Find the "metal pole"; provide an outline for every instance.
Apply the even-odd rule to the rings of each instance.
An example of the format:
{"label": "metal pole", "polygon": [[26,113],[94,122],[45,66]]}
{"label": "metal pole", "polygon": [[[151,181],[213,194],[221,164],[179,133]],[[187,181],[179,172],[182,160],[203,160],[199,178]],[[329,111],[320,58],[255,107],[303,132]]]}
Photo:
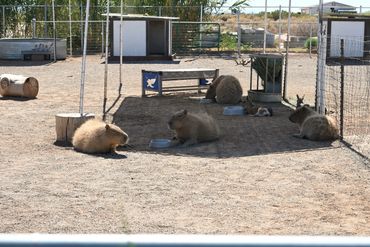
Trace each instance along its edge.
{"label": "metal pole", "polygon": [[264,24],[264,33],[263,48],[263,53],[266,53],[266,40],[267,24],[267,0],[265,0],[265,9]]}
{"label": "metal pole", "polygon": [[283,99],[286,100],[287,100],[286,95],[287,97],[287,86],[288,68],[288,60],[289,52],[290,34],[291,16],[291,0],[289,0],[288,20],[288,27],[287,36],[286,49],[285,62],[284,79],[283,95]]}
{"label": "metal pole", "polygon": [[240,17],[240,8],[238,8],[237,13],[237,33],[238,39],[237,43],[238,55],[239,59],[241,56],[241,32]]}
{"label": "metal pole", "polygon": [[48,7],[46,3],[45,2],[44,9],[44,22],[45,20],[44,27],[44,37],[48,37],[48,28],[47,23],[48,19],[47,14],[48,16]]}
{"label": "metal pole", "polygon": [[203,4],[201,4],[200,11],[200,22],[204,21],[203,20]]}
{"label": "metal pole", "polygon": [[3,26],[2,25],[3,33],[3,37],[6,37],[5,30],[6,32],[5,25],[5,6],[2,6],[2,12]]}
{"label": "metal pole", "polygon": [[362,5],[360,5],[360,10],[359,11],[361,15],[362,13]]}
{"label": "metal pole", "polygon": [[109,29],[109,14],[110,2],[111,1],[107,0],[106,23],[106,27],[105,46],[105,61],[104,80],[104,91],[103,110],[103,120],[107,119],[106,118],[106,110],[107,94],[107,90],[108,72],[108,47]]}
{"label": "metal pole", "polygon": [[118,89],[119,95],[121,95],[122,83],[122,72],[123,54],[123,16],[122,18],[123,12],[123,0],[121,0],[120,18],[120,47],[119,45],[120,51],[120,58],[119,75],[119,91]]}
{"label": "metal pole", "polygon": [[54,45],[53,49],[54,53],[54,62],[56,62],[56,35],[56,29],[55,14],[55,0],[52,0],[52,12],[53,18],[52,16],[53,20],[53,35]]}
{"label": "metal pole", "polygon": [[69,14],[69,29],[70,43],[69,41],[70,49],[70,53],[71,57],[73,55],[72,48],[72,25],[71,20],[72,22],[71,6],[71,0],[69,0],[69,10],[68,8]]}
{"label": "metal pole", "polygon": [[80,26],[81,40],[81,49],[83,49],[83,35],[84,37],[83,28],[83,8],[82,1],[80,1],[80,18],[81,22]]}
{"label": "metal pole", "polygon": [[102,29],[101,34],[102,37],[100,38],[102,39],[101,48],[102,49],[101,54],[101,58],[103,58],[104,54],[104,42],[105,44],[104,37],[104,22],[100,23],[102,24],[101,31]]}
{"label": "metal pole", "polygon": [[84,36],[83,51],[81,72],[80,91],[80,102],[79,111],[81,116],[82,116],[84,112],[83,108],[84,96],[84,89],[86,70],[86,58],[87,42],[88,26],[89,14],[90,0],[87,0],[86,4],[85,29]]}
{"label": "metal pole", "polygon": [[323,50],[323,24],[322,20],[323,14],[323,0],[319,0],[319,10],[318,21],[319,25],[318,32],[318,52],[317,69],[316,82],[315,99],[315,103],[316,111],[320,112],[321,100],[321,86],[322,78],[324,74],[323,69],[324,71],[324,67],[322,63],[322,55],[323,57],[322,51],[327,52]]}
{"label": "metal pole", "polygon": [[32,20],[32,38],[34,39],[36,36],[36,20],[34,17]]}
{"label": "metal pole", "polygon": [[282,26],[281,22],[282,16],[282,8],[280,4],[279,7],[279,19],[278,23],[279,27],[278,40],[279,38],[278,45],[278,50],[281,51],[281,38]]}
{"label": "metal pole", "polygon": [[312,57],[312,34],[313,30],[312,23],[310,23],[310,33],[309,42],[310,40],[309,45],[309,55],[311,59]]}
{"label": "metal pole", "polygon": [[203,5],[201,5],[200,14],[200,24],[201,22],[200,27],[200,48],[202,48],[202,29],[203,15]]}
{"label": "metal pole", "polygon": [[340,71],[341,75],[340,88],[340,138],[343,139],[344,118],[344,78],[344,39],[341,39],[340,43],[341,61],[341,67]]}

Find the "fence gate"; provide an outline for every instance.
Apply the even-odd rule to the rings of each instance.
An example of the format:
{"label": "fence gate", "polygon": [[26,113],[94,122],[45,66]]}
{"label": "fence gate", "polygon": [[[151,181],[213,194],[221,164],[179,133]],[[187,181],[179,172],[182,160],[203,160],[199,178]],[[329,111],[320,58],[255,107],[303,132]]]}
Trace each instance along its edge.
{"label": "fence gate", "polygon": [[173,53],[182,54],[196,53],[210,51],[214,50],[219,51],[221,32],[219,23],[203,22],[173,22],[172,31],[172,41]]}
{"label": "fence gate", "polygon": [[355,36],[344,36],[328,35],[324,34],[321,39],[318,63],[318,81],[316,89],[318,110],[331,116],[335,117],[340,128],[340,134],[343,142],[352,149],[368,160],[370,159],[370,63],[369,50],[365,48],[370,46],[370,40],[366,41],[367,37],[360,39]]}

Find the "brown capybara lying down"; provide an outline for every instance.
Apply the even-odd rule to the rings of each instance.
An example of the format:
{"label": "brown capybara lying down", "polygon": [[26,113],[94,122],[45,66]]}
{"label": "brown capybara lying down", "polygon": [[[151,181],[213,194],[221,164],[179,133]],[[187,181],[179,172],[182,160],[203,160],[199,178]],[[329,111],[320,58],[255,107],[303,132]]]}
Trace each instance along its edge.
{"label": "brown capybara lying down", "polygon": [[220,134],[219,128],[216,122],[213,118],[206,114],[200,114],[200,115],[189,113],[185,109],[177,112],[172,116],[168,122],[168,125],[170,129],[175,131],[175,139],[172,143],[172,147],[173,146],[180,144],[185,147],[194,144],[201,142],[213,141],[218,139]]}
{"label": "brown capybara lying down", "polygon": [[236,104],[240,102],[241,101],[242,93],[243,93],[242,88],[238,79],[233,76],[229,75],[222,75],[218,77],[217,77],[210,85],[206,93],[205,99],[212,99],[221,104]]}
{"label": "brown capybara lying down", "polygon": [[114,153],[117,146],[126,144],[128,141],[128,135],[121,129],[117,126],[113,124],[107,124],[100,120],[95,119],[91,119],[82,124],[75,132],[72,141],[73,147],[78,151],[86,153],[106,153],[110,152]]}
{"label": "brown capybara lying down", "polygon": [[312,109],[305,105],[297,108],[290,116],[289,120],[295,123],[299,124],[300,129],[300,133],[294,135],[295,137],[304,138],[311,140],[318,141],[324,141],[337,139],[339,137],[338,133],[338,129],[336,121],[332,117],[323,115],[318,113]]}

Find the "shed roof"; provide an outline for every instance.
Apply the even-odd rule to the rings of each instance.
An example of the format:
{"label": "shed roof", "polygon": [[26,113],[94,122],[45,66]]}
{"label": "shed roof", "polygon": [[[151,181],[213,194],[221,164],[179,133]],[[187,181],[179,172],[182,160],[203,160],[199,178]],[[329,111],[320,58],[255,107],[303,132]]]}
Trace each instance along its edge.
{"label": "shed roof", "polygon": [[[326,7],[336,7],[351,8],[356,8],[356,7],[349,5],[341,3],[334,1],[329,2],[323,3],[323,6]],[[315,8],[320,6],[318,5],[315,5],[307,7],[308,8]]]}
{"label": "shed roof", "polygon": [[[133,20],[137,19],[144,20],[142,19],[155,20],[177,20],[180,18],[178,17],[159,16],[151,16],[147,15],[129,14],[124,14],[126,15],[122,15],[122,17],[122,18],[127,20],[128,19],[133,19]],[[109,16],[112,17],[120,17],[121,15],[120,13],[109,13]],[[106,14],[101,14],[104,16],[106,16]]]}

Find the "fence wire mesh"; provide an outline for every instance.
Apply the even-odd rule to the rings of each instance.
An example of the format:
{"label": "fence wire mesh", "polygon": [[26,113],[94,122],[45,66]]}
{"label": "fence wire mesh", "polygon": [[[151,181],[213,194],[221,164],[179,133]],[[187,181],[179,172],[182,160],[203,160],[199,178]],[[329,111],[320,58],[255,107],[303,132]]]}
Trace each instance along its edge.
{"label": "fence wire mesh", "polygon": [[[341,129],[341,133],[343,140],[355,150],[370,159],[370,62],[368,55],[370,42],[355,37],[348,38],[338,37],[331,37],[328,41],[328,46],[326,62],[324,70],[325,74],[324,103],[326,113],[335,117]],[[341,45],[341,38],[345,41]],[[369,38],[365,36],[365,40]],[[343,49],[341,54],[341,48]]]}

